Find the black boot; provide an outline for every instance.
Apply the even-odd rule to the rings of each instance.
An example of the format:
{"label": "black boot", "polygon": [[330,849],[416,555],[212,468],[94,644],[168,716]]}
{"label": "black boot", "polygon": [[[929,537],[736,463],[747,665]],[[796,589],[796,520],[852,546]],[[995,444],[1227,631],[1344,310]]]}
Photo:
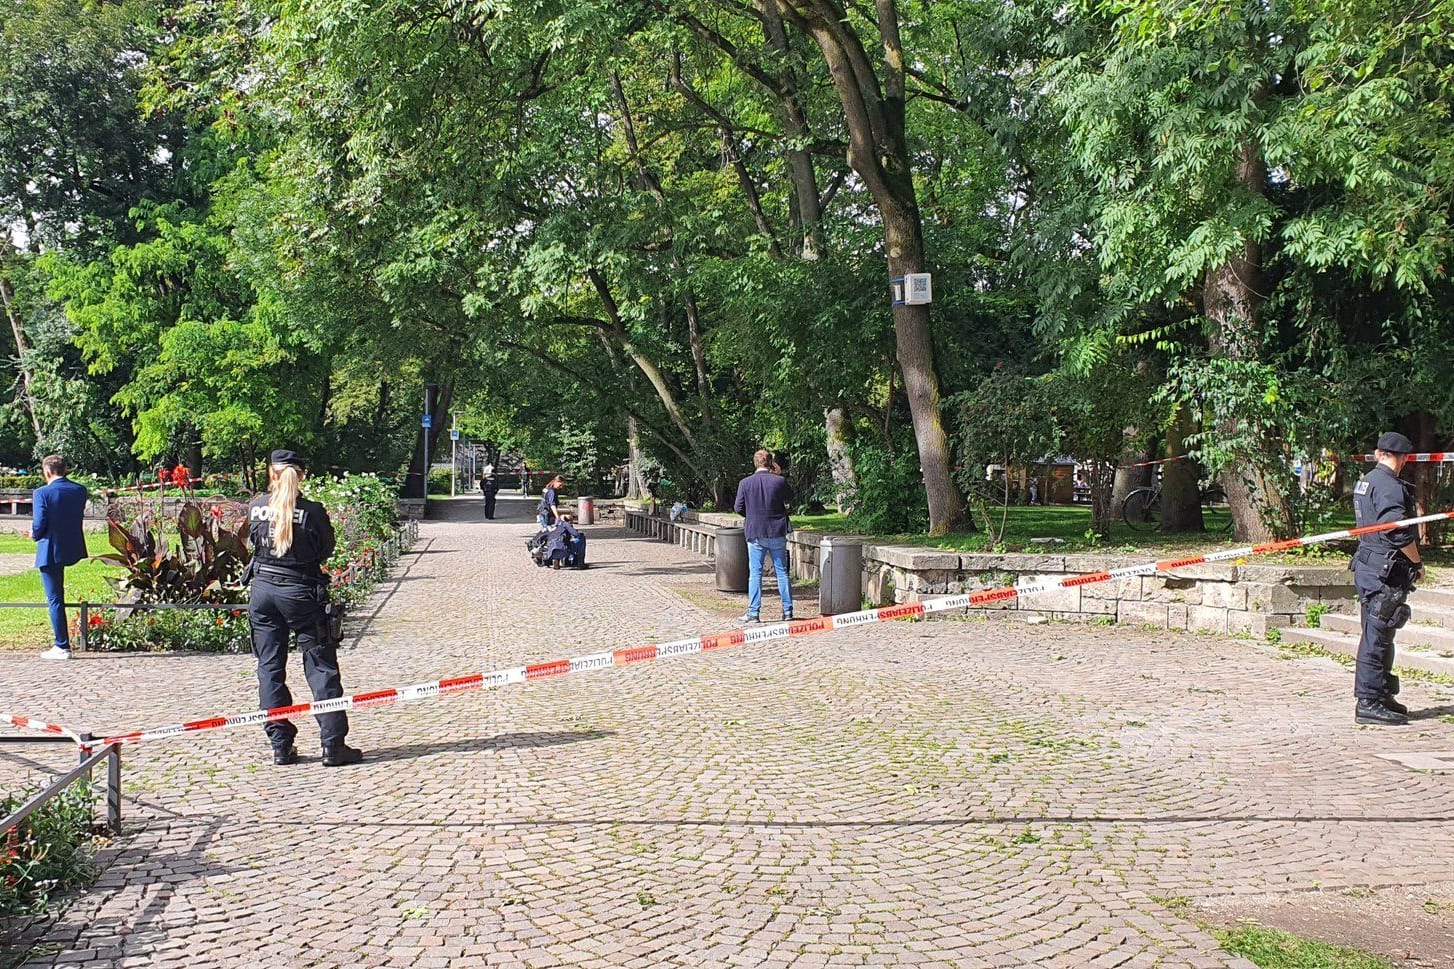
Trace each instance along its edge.
{"label": "black boot", "polygon": [[1359,724],[1376,725],[1403,725],[1409,722],[1407,716],[1397,712],[1390,708],[1381,700],[1358,699],[1355,711],[1355,722]]}
{"label": "black boot", "polygon": [[284,747],[273,747],[273,761],[275,765],[289,765],[297,763],[299,756],[295,745],[289,744]]}
{"label": "black boot", "polygon": [[1392,694],[1385,694],[1382,699],[1382,705],[1389,710],[1406,717],[1409,711],[1405,705],[1395,699]]}
{"label": "black boot", "polygon": [[342,766],[360,763],[363,759],[363,752],[340,741],[336,744],[324,746],[322,752],[322,764],[327,767]]}

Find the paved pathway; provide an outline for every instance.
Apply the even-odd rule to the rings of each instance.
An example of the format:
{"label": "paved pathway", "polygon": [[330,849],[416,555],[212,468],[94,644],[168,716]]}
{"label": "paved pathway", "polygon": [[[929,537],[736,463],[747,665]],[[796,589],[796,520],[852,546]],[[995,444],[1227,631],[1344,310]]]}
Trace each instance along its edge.
{"label": "paved pathway", "polygon": [[[1321,890],[1358,898],[1391,885],[1454,902],[1454,774],[1417,773],[1377,756],[1388,751],[1454,751],[1454,726],[1432,715],[1399,732],[1354,728],[1347,672],[1327,661],[1288,661],[1252,642],[1131,630],[962,620],[877,626],[357,714],[351,738],[370,758],[354,769],[322,769],[303,724],[304,763],[275,769],[258,728],[146,744],[127,752],[128,817],[137,825],[95,887],[44,932],[30,964],[105,966],[1118,966],[1245,967],[1191,921],[1183,904]],[[532,568],[523,550],[528,504],[503,500],[508,521],[481,522],[476,500],[461,500],[428,524],[395,581],[381,588],[343,661],[346,688],[360,690],[728,628],[741,603],[714,596],[707,565],[683,550],[601,526],[590,530],[591,571],[558,573]],[[28,656],[0,655],[0,706],[101,731],[253,708],[253,666],[247,657],[103,656],[50,665]],[[0,751],[0,782],[69,756],[56,747]],[[1450,713],[1450,693],[1413,685],[1411,702]]]}

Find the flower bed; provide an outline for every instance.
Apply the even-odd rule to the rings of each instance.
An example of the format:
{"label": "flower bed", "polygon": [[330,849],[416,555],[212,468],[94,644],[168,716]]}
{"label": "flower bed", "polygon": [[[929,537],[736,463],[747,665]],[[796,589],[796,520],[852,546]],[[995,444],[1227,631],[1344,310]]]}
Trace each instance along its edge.
{"label": "flower bed", "polygon": [[[183,505],[176,515],[161,518],[138,502],[136,518],[112,522],[112,542],[118,553],[107,558],[127,569],[114,583],[121,597],[136,603],[211,603],[240,606],[236,609],[120,609],[92,613],[87,619],[87,648],[106,651],[188,650],[238,653],[250,651],[250,630],[244,606],[248,594],[240,579],[250,551],[234,549],[232,541],[246,525],[245,504],[234,502]],[[352,606],[362,601],[418,534],[413,522],[401,528],[394,522],[395,489],[372,474],[347,474],[341,478],[307,479],[304,494],[326,506],[338,537],[335,553],[325,567],[332,577],[331,599]]]}
{"label": "flower bed", "polygon": [[[90,841],[92,788],[87,783],[79,783],[49,802],[18,827],[0,836],[0,930],[6,921],[44,912],[48,901],[59,892],[90,880],[91,870],[86,846]],[[0,798],[0,816],[8,815],[26,802],[35,791],[23,790]]]}

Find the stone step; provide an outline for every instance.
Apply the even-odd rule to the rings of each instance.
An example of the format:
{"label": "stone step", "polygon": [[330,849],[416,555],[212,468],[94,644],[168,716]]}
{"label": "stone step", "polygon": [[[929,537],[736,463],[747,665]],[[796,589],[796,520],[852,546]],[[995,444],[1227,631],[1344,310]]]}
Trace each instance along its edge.
{"label": "stone step", "polygon": [[1447,606],[1421,598],[1421,593],[1416,593],[1409,597],[1408,601],[1413,613],[1413,621],[1424,625],[1443,626],[1449,628],[1454,628],[1454,606]]}
{"label": "stone step", "polygon": [[[1285,642],[1302,642],[1318,646],[1331,653],[1357,657],[1358,636],[1321,628],[1314,629],[1293,627],[1281,629],[1281,639]],[[1430,673],[1454,676],[1454,658],[1446,658],[1428,650],[1409,646],[1398,640],[1395,662],[1395,667],[1419,670]]]}
{"label": "stone step", "polygon": [[1420,588],[1410,596],[1410,604],[1417,609],[1419,605],[1448,610],[1454,610],[1454,589],[1448,588]]}
{"label": "stone step", "polygon": [[[1396,634],[1399,645],[1427,647],[1432,652],[1454,652],[1454,628],[1448,628],[1442,624],[1440,615],[1414,608],[1410,621]],[[1361,621],[1358,615],[1327,613],[1321,617],[1320,626],[1324,630],[1351,635],[1356,639],[1361,634]]]}

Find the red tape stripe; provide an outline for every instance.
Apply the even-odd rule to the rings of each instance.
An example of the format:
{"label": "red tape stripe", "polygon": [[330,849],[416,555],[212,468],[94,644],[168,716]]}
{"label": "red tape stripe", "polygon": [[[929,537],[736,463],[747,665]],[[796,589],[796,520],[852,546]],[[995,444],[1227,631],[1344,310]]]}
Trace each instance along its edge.
{"label": "red tape stripe", "polygon": [[529,665],[525,667],[527,680],[533,680],[570,673],[570,661],[566,659],[553,661]]}
{"label": "red tape stripe", "polygon": [[709,650],[725,648],[742,645],[745,641],[745,632],[740,630],[735,630],[729,632],[711,635],[702,638],[702,650]]}

